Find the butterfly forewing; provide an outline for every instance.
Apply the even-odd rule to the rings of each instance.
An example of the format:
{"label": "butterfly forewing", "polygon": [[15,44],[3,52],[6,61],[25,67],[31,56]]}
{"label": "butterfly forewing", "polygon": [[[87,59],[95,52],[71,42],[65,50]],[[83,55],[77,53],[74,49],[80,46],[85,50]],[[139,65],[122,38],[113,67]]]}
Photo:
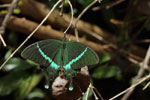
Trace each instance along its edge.
{"label": "butterfly forewing", "polygon": [[58,40],[54,40],[50,39],[51,40],[46,40],[40,41],[30,45],[26,48],[24,50],[21,55],[25,58],[28,59],[32,60],[39,64],[43,66],[49,66],[50,64],[50,62],[46,59],[44,58],[46,57],[43,57],[40,51],[41,50],[44,54],[45,55],[51,59],[52,60],[53,60],[59,50],[60,46],[61,48],[62,43]]}
{"label": "butterfly forewing", "polygon": [[66,48],[68,52],[69,53],[65,55],[68,55],[68,58],[66,62],[68,63],[73,60],[76,61],[72,63],[71,68],[75,69],[83,67],[87,65],[97,64],[99,61],[99,59],[96,53],[90,48],[78,42],[67,42],[66,47]]}

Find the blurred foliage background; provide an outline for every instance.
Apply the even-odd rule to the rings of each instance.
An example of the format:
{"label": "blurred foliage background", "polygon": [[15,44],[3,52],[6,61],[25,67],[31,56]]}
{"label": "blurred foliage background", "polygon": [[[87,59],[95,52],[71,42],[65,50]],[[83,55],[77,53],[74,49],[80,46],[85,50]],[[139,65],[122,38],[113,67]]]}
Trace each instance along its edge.
{"label": "blurred foliage background", "polygon": [[[107,6],[113,5],[113,3],[120,0],[102,0],[101,4],[97,3],[90,9],[85,13],[81,19],[89,23],[94,24],[109,32],[110,35],[115,37],[115,43],[119,48],[118,50],[114,50],[114,52],[102,52],[98,53],[100,60],[99,64],[94,66],[89,66],[89,70],[91,77],[91,81],[94,86],[99,90],[103,97],[107,100],[118,93],[130,86],[139,69],[138,65],[134,64],[121,53],[117,51],[121,48],[129,53],[132,51],[130,46],[134,45],[142,49],[135,48],[135,52],[139,53],[142,59],[150,43],[150,5],[148,5],[150,2],[149,0],[126,0],[109,8],[108,10]],[[34,42],[41,40],[37,38],[33,37],[16,53],[0,72],[0,100],[55,100],[50,94],[49,90],[43,89],[46,82],[44,75],[39,66],[33,62],[28,60],[23,59],[20,55],[21,51],[27,46]],[[0,43],[0,64],[2,64],[8,57],[21,43],[28,35],[20,34],[12,29],[6,28],[4,38],[8,46],[5,49]],[[148,87],[146,90],[142,91],[143,86],[148,82],[145,82],[138,86],[133,93],[129,99],[130,100],[149,100],[150,96],[150,90]],[[76,18],[86,6],[90,4],[94,0],[71,0],[74,8],[74,14]],[[24,16],[20,10],[19,5],[24,5],[23,0],[19,0],[18,5],[13,11],[13,15],[19,17],[25,17],[31,20],[36,21],[28,16]],[[35,0],[38,2],[42,3],[50,8],[55,4],[57,0]],[[7,8],[0,8],[0,24],[4,17],[7,12]],[[81,36],[81,38],[93,41],[100,44],[104,44],[103,42],[96,40],[90,39],[90,37],[85,34]],[[70,15],[69,5],[66,2],[64,5],[64,12]],[[90,94],[89,100],[94,100],[93,96]],[[0,4],[4,4],[3,0],[0,0]],[[62,31],[62,28],[58,29],[56,30]],[[115,100],[120,100],[120,97]],[[57,10],[61,10],[58,7]],[[147,71],[145,74],[149,73]]]}

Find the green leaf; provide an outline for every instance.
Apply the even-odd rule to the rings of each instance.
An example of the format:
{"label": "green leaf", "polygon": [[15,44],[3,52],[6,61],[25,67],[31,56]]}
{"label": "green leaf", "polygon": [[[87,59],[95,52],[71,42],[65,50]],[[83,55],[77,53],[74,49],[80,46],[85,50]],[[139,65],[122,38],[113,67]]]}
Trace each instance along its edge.
{"label": "green leaf", "polygon": [[34,66],[38,66],[38,64],[31,60],[27,59],[26,62],[31,65]]}
{"label": "green leaf", "polygon": [[31,66],[31,65],[27,63],[23,60],[19,58],[15,58],[15,57],[11,59],[10,59],[8,63],[4,66],[2,70],[5,71],[10,71],[14,69],[15,71],[20,70],[24,70],[32,67]]}
{"label": "green leaf", "polygon": [[83,9],[93,1],[91,0],[78,0],[78,2],[82,5],[82,9]]}
{"label": "green leaf", "polygon": [[18,1],[18,6],[19,6],[23,5],[23,1],[21,0]]}
{"label": "green leaf", "polygon": [[39,84],[39,83],[41,80],[43,76],[43,74],[35,74],[31,76],[24,80],[23,80],[22,84],[19,85],[19,89],[17,94],[17,98],[15,99],[20,100],[21,100],[27,97],[34,87],[38,84]]}
{"label": "green leaf", "polygon": [[15,8],[13,11],[14,14],[20,14],[21,10],[19,8]]}
{"label": "green leaf", "polygon": [[22,83],[23,79],[27,77],[29,74],[27,72],[23,71],[24,72],[18,71],[14,71],[16,72],[12,72],[5,76],[1,78],[0,79],[0,94],[1,96],[8,95],[18,87],[18,85]]}
{"label": "green leaf", "polygon": [[8,50],[5,55],[4,58],[5,60],[11,55],[12,51],[10,50]]}
{"label": "green leaf", "polygon": [[94,70],[94,73],[93,71],[92,77],[97,79],[104,78],[109,78],[117,76],[117,75],[120,74],[120,70],[121,71],[119,67],[113,66],[104,66],[100,67]]}
{"label": "green leaf", "polygon": [[110,60],[111,59],[111,55],[109,53],[105,53],[101,55],[100,56],[100,63],[104,63]]}
{"label": "green leaf", "polygon": [[2,10],[1,9],[0,14],[5,14],[9,11],[5,10]]}
{"label": "green leaf", "polygon": [[64,3],[64,7],[68,7],[69,5],[68,0],[65,0]]}
{"label": "green leaf", "polygon": [[43,99],[41,98],[45,98],[43,97],[45,96],[42,90],[38,89],[34,89],[28,96],[27,98],[30,99],[39,98]]}

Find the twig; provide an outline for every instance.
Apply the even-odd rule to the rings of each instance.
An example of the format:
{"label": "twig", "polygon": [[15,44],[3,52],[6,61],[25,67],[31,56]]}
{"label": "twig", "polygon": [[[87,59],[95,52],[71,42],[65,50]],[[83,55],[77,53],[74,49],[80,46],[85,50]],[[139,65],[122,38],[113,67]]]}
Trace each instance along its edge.
{"label": "twig", "polygon": [[61,11],[60,12],[60,16],[64,15],[63,14],[64,4],[64,0],[62,0],[62,4],[60,5]]}
{"label": "twig", "polygon": [[[95,98],[95,100],[98,100],[98,97],[96,95],[97,92],[98,96],[99,96],[101,100],[104,100],[102,96],[97,89],[93,86],[92,86],[91,82],[86,93],[86,95],[85,100],[88,100],[88,96],[90,89],[91,88]],[[96,93],[95,92],[96,90]]]}
{"label": "twig", "polygon": [[[148,69],[147,65],[148,67],[148,62],[150,58],[150,45],[148,49],[144,60],[141,64],[140,69],[136,77],[135,76],[135,81],[132,83],[135,84],[136,83],[138,79],[139,79],[143,76],[145,69]],[[125,94],[122,98],[121,100],[127,100],[134,90],[136,88],[133,88]]]}
{"label": "twig", "polygon": [[2,4],[4,5],[0,5],[0,8],[5,8],[10,7],[10,4]]}
{"label": "twig", "polygon": [[104,100],[102,96],[98,90],[93,86],[93,88],[99,96],[101,99],[102,100]]}
{"label": "twig", "polygon": [[2,43],[4,46],[5,48],[6,46],[6,44],[1,34],[0,35],[0,39]]}
{"label": "twig", "polygon": [[92,87],[92,91],[94,95],[95,99],[96,100],[98,100],[98,98],[94,90],[93,89]]}
{"label": "twig", "polygon": [[150,39],[146,39],[142,40],[134,41],[134,43],[150,43]]}
{"label": "twig", "polygon": [[148,65],[150,58],[150,44],[149,47],[147,51],[146,56],[143,62],[142,66],[146,69],[148,69]]}
{"label": "twig", "polygon": [[1,66],[0,69],[1,70],[4,66],[11,58],[12,57],[13,57],[16,52],[30,39],[39,28],[46,20],[51,14],[54,10],[56,7],[62,0],[57,1],[56,3],[47,15],[41,22],[33,31],[23,42],[17,49],[13,52]]}
{"label": "twig", "polygon": [[[12,13],[13,13],[13,9],[16,7],[18,0],[13,0],[10,6],[7,14],[4,19],[0,28],[0,35],[4,34],[5,33],[5,29],[9,18]],[[3,38],[2,37],[1,35],[0,37],[2,38],[0,38],[4,46],[6,47],[6,44]]]}
{"label": "twig", "polygon": [[105,5],[99,6],[101,7],[95,7],[91,9],[94,11],[95,11],[103,9],[103,8],[108,9],[112,8],[112,7],[117,5],[123,2],[124,1],[126,0],[116,0],[116,1],[109,3]]}
{"label": "twig", "polygon": [[143,89],[144,91],[150,84],[150,82],[148,82]]}
{"label": "twig", "polygon": [[68,2],[70,6],[71,11],[71,15],[72,15],[70,23],[66,30],[64,32],[65,35],[66,33],[71,26],[73,21],[73,8],[71,2],[68,0]]}
{"label": "twig", "polygon": [[78,37],[77,24],[77,23],[79,20],[87,10],[91,7],[97,2],[101,2],[103,0],[95,0],[87,6],[79,15],[76,19],[76,20],[73,25],[74,27],[75,35],[77,39],[77,41],[79,41]]}
{"label": "twig", "polygon": [[126,0],[118,0],[115,2],[111,3],[111,4],[106,6],[106,9],[110,9],[110,8],[119,4],[125,1]]}
{"label": "twig", "polygon": [[75,23],[74,21],[74,26],[76,26],[78,21],[89,8],[95,4],[98,0],[95,0],[87,6],[80,14],[76,19]]}
{"label": "twig", "polygon": [[[125,93],[134,88],[138,85],[140,84],[149,78],[150,78],[150,74],[146,76],[140,80],[140,81],[135,84],[134,84],[130,87],[123,91],[111,98],[108,100],[113,100],[118,97]],[[127,99],[126,98],[126,100],[127,100]]]}
{"label": "twig", "polygon": [[89,90],[90,92],[91,82],[86,93],[86,95],[85,100],[88,100]]}

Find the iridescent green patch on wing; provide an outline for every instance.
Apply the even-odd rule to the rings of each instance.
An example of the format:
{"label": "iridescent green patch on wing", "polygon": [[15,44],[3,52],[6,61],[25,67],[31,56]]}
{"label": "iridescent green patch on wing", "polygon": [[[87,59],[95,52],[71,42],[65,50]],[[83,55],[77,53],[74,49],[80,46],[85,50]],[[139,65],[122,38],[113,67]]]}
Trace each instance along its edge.
{"label": "iridescent green patch on wing", "polygon": [[54,62],[51,60],[51,58],[46,55],[41,49],[38,44],[37,42],[37,47],[40,53],[45,59],[46,60],[48,60],[50,64],[51,67],[57,70],[60,66],[59,66]]}
{"label": "iridescent green patch on wing", "polygon": [[45,53],[44,55],[44,53],[39,46],[38,42],[37,45],[38,50],[43,57],[47,60],[49,61],[50,64],[52,61]]}
{"label": "iridescent green patch on wing", "polygon": [[78,60],[80,60],[80,59],[84,54],[87,50],[87,47],[82,53],[75,58],[71,60],[68,64],[67,64],[62,67],[66,70],[71,69],[71,65]]}

